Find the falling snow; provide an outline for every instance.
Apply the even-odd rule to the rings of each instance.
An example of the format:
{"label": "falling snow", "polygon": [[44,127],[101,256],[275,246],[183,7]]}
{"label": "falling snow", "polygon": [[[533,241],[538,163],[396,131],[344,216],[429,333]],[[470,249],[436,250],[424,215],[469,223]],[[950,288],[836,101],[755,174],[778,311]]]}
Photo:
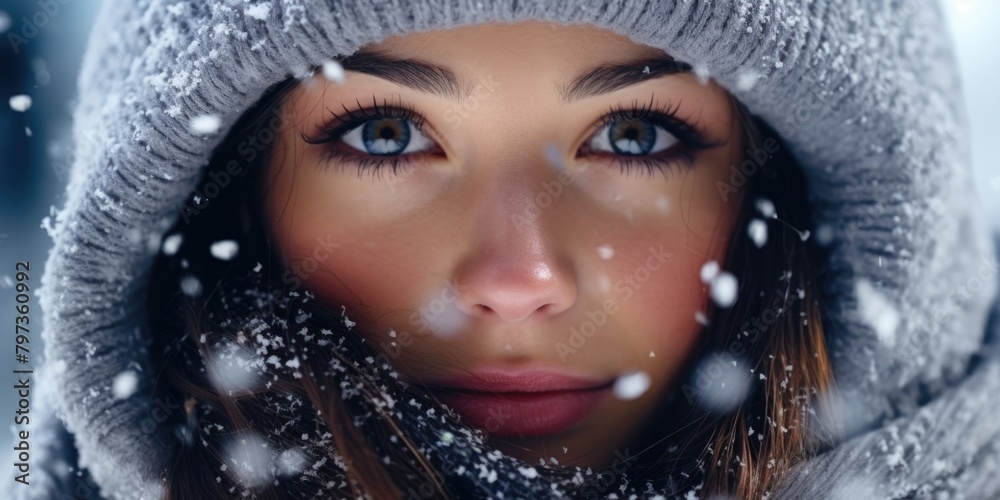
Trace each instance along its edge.
{"label": "falling snow", "polygon": [[880,341],[887,347],[893,347],[896,342],[896,332],[900,319],[900,315],[888,297],[874,287],[871,282],[865,279],[861,279],[856,282],[855,292],[857,297],[858,311],[862,319],[874,329]]}
{"label": "falling snow", "polygon": [[664,195],[659,195],[654,201],[654,205],[656,206],[657,210],[664,214],[669,213],[671,207],[670,202],[668,197]]}
{"label": "falling snow", "polygon": [[754,218],[749,222],[747,230],[749,236],[756,247],[761,248],[766,244],[768,236],[767,226],[764,220]]}
{"label": "falling snow", "polygon": [[560,149],[556,144],[546,143],[543,148],[543,155],[551,166],[558,171],[562,171],[566,169],[566,164],[562,153]]}
{"label": "falling snow", "polygon": [[738,292],[738,282],[736,277],[730,273],[723,271],[716,275],[711,282],[711,297],[718,306],[725,308],[730,307],[736,300]]}
{"label": "falling snow", "polygon": [[127,370],[115,376],[112,386],[112,393],[115,399],[127,399],[136,392],[138,385],[138,376],[136,372],[132,370]]}
{"label": "falling snow", "polygon": [[775,217],[776,213],[775,207],[772,201],[766,198],[759,198],[755,200],[755,206],[756,208],[764,218],[770,218]]}
{"label": "falling snow", "polygon": [[696,75],[698,83],[704,86],[708,84],[710,77],[710,72],[707,66],[701,63],[697,63],[692,66],[692,72]]}
{"label": "falling snow", "polygon": [[185,275],[181,280],[181,290],[187,295],[195,298],[200,296],[202,292],[202,285],[200,280],[196,277],[192,275]]}
{"label": "falling snow", "polygon": [[760,77],[760,75],[754,72],[744,72],[737,75],[736,85],[736,89],[740,91],[749,91],[754,87]]}
{"label": "falling snow", "polygon": [[694,372],[695,375],[691,385],[695,386],[694,395],[697,403],[713,411],[725,412],[734,408],[745,400],[751,387],[751,379],[749,371],[727,353],[713,353],[703,358]]}
{"label": "falling snow", "polygon": [[15,95],[9,98],[9,105],[12,110],[18,112],[25,112],[32,107],[32,99],[30,96],[23,94],[18,94],[20,95]]}
{"label": "falling snow", "polygon": [[345,83],[346,78],[344,69],[340,63],[334,60],[329,60],[322,63],[322,73],[325,79],[333,83],[340,84]]}
{"label": "falling snow", "polygon": [[717,276],[720,270],[719,264],[714,261],[707,261],[701,268],[700,273],[700,277],[702,282],[707,284],[711,283],[713,279]]}
{"label": "falling snow", "polygon": [[609,245],[605,244],[600,246],[595,249],[602,260],[607,260],[611,259],[614,255],[614,249]]}
{"label": "falling snow", "polygon": [[189,124],[189,128],[192,133],[199,135],[206,135],[216,133],[221,126],[221,120],[219,117],[212,115],[200,115],[192,118]]}
{"label": "falling snow", "polygon": [[271,480],[271,468],[274,458],[266,442],[256,431],[245,430],[231,436],[225,447],[223,455],[232,467],[235,474],[243,485],[253,488],[261,486]]}
{"label": "falling snow", "polygon": [[700,324],[706,327],[709,323],[708,319],[702,311],[696,311],[695,316],[696,321]]}
{"label": "falling snow", "polygon": [[211,254],[216,258],[222,260],[230,260],[238,254],[239,246],[235,240],[222,240],[213,243],[210,248]]}
{"label": "falling snow", "polygon": [[621,376],[615,381],[613,389],[614,395],[618,398],[624,400],[629,400],[637,398],[643,395],[649,388],[651,382],[648,374],[641,371],[637,371],[627,373]]}

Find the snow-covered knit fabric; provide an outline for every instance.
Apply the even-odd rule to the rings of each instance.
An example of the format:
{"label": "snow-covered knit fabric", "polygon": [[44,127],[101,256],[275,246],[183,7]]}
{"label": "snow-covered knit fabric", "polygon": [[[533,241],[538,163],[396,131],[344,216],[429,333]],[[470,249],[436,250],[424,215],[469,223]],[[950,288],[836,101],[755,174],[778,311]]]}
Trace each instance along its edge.
{"label": "snow-covered knit fabric", "polygon": [[[996,256],[973,190],[960,85],[940,6],[929,0],[713,0],[544,0],[186,1],[136,0],[106,2],[93,29],[79,81],[74,130],[77,152],[62,207],[44,225],[54,239],[38,293],[44,316],[45,363],[37,377],[45,395],[38,404],[61,417],[34,419],[32,486],[13,484],[3,491],[27,498],[97,497],[150,499],[162,497],[166,456],[178,438],[153,417],[171,403],[155,400],[144,299],[161,238],[201,178],[210,155],[243,111],[256,102],[270,85],[392,35],[492,21],[540,20],[597,25],[663,50],[719,83],[779,133],[805,171],[816,223],[810,234],[831,246],[824,289],[834,372],[856,436],[798,467],[779,498],[983,498],[1000,495],[1000,478],[996,473],[1000,441],[1000,363],[986,341],[997,336],[988,320],[997,295]],[[539,493],[537,479],[514,473],[481,484],[483,492]],[[137,390],[130,398],[115,399],[111,386],[116,375],[131,370],[138,374]],[[203,115],[218,117],[220,125],[214,133],[191,129],[191,119]],[[68,470],[77,454],[96,484]]]}

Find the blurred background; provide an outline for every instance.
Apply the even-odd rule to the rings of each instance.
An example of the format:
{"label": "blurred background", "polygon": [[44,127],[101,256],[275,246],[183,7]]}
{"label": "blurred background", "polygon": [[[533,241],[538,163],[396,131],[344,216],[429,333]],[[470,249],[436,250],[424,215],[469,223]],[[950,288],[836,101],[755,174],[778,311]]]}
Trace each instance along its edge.
{"label": "blurred background", "polygon": [[[67,181],[71,156],[69,137],[77,74],[89,29],[99,4],[97,0],[21,1],[0,0],[0,172],[0,323],[9,329],[14,322],[13,278],[16,261],[31,260],[32,289],[38,285],[51,241],[43,227],[43,219],[63,203],[62,192]],[[1000,69],[996,52],[1000,44],[1000,0],[944,0],[960,63],[971,130],[972,156],[979,196],[992,222],[1000,213]],[[16,407],[15,390],[0,390],[0,432],[0,446],[7,451],[11,441],[12,409]],[[13,332],[7,330],[0,348],[0,380],[14,384]],[[34,297],[32,301],[31,358],[33,367],[41,359],[40,312]]]}

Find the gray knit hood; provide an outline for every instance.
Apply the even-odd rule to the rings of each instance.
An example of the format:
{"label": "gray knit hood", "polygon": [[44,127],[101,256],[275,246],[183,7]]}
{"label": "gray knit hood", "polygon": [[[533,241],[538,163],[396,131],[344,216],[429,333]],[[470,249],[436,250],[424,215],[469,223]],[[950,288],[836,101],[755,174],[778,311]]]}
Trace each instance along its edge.
{"label": "gray knit hood", "polygon": [[[166,403],[154,395],[144,299],[161,240],[202,177],[210,155],[242,113],[259,100],[269,85],[393,35],[481,22],[535,20],[595,24],[662,50],[720,83],[782,137],[804,170],[816,224],[810,231],[830,248],[824,292],[828,297],[828,339],[836,380],[855,431],[850,439],[799,466],[785,488],[771,498],[987,498],[1000,494],[1000,363],[991,344],[996,328],[990,320],[997,294],[995,245],[985,224],[973,188],[960,84],[941,9],[935,2],[900,0],[712,0],[498,0],[234,1],[133,0],[106,2],[92,33],[79,80],[74,132],[78,152],[61,208],[46,223],[53,240],[38,295],[44,316],[45,361],[35,377],[44,387],[33,429],[34,467],[29,488],[15,483],[8,488],[29,498],[54,498],[97,489],[83,483],[70,458],[77,455],[106,498],[157,498],[163,495],[165,460],[178,438],[153,418]],[[492,461],[500,479],[481,483],[514,498],[559,493],[505,459]],[[114,398],[113,379],[127,370],[138,374],[137,390],[128,399]],[[191,119],[202,114],[220,118],[219,131],[206,135],[191,130]]]}

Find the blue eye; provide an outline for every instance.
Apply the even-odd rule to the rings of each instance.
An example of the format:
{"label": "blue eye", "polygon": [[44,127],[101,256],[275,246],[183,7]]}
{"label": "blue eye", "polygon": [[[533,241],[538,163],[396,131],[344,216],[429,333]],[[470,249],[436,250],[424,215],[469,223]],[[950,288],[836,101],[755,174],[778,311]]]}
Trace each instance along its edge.
{"label": "blue eye", "polygon": [[341,140],[347,145],[361,152],[375,156],[393,156],[426,150],[433,146],[433,142],[425,135],[410,120],[403,118],[387,117],[367,121],[362,125],[354,128],[345,133]]}
{"label": "blue eye", "polygon": [[581,146],[579,155],[607,159],[610,166],[615,166],[626,176],[632,173],[671,173],[675,167],[693,167],[695,163],[695,153],[700,150],[709,149],[720,145],[725,141],[712,141],[696,126],[690,124],[678,117],[679,104],[661,106],[653,99],[641,106],[636,100],[630,108],[619,104],[600,119],[598,131]]}
{"label": "blue eye", "polygon": [[416,158],[441,154],[441,148],[423,132],[424,119],[414,109],[400,102],[391,105],[387,102],[379,104],[373,95],[372,107],[365,108],[358,102],[358,109],[350,110],[344,107],[345,114],[331,113],[331,120],[320,126],[317,133],[311,137],[303,134],[302,138],[306,143],[326,146],[319,166],[323,168],[333,165],[338,167],[356,166],[359,176],[368,171],[375,177],[379,176],[384,167],[395,174],[410,166]]}
{"label": "blue eye", "polygon": [[625,156],[642,156],[660,152],[672,147],[680,142],[675,136],[662,127],[639,118],[612,121],[602,127],[587,144],[591,151],[607,152]]}

